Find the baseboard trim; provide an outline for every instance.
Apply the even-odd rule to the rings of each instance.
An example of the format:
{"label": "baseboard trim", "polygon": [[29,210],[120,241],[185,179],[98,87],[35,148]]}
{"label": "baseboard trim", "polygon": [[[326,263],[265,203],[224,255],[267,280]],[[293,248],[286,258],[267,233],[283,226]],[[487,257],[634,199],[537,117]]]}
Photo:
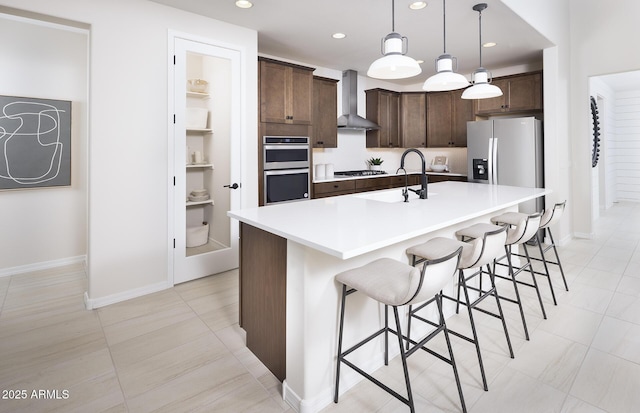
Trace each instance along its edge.
{"label": "baseboard trim", "polygon": [[588,239],[592,239],[596,236],[595,235],[594,233],[590,233],[574,232],[574,237],[577,238]]}
{"label": "baseboard trim", "polygon": [[113,304],[164,290],[173,287],[167,283],[169,282],[165,281],[135,289],[122,292],[99,298],[90,298],[87,291],[84,294],[84,302],[87,310],[91,310]]}
{"label": "baseboard trim", "polygon": [[[333,387],[326,389],[312,399],[303,399],[289,387],[285,378],[282,385],[282,392],[283,398],[297,413],[317,413],[333,403],[334,391]],[[340,395],[342,395],[366,378],[348,368],[343,368],[340,383]],[[380,353],[380,357],[376,357],[364,365],[359,366],[369,373],[373,373],[378,369],[384,367],[383,357],[384,353]],[[389,360],[400,354],[398,349],[389,348]]]}
{"label": "baseboard trim", "polygon": [[70,257],[61,259],[48,261],[13,267],[2,269],[0,269],[0,277],[16,275],[35,271],[51,269],[73,264],[82,263],[86,266],[86,262],[87,258],[85,254],[80,256]]}

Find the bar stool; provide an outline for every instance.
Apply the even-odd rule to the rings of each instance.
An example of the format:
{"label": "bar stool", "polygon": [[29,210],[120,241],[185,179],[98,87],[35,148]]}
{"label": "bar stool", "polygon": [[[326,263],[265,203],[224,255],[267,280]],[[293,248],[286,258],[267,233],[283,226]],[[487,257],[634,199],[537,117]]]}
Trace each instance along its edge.
{"label": "bar stool", "polygon": [[[552,209],[546,209],[541,219],[540,228],[544,229],[548,232],[551,244],[541,250],[542,259],[547,263],[556,265],[559,267],[563,280],[566,291],[569,291],[568,286],[560,259],[550,227],[559,221],[563,214],[566,204],[566,200],[560,203],[556,203]],[[552,248],[555,254],[556,261],[551,261],[545,258],[545,253]]]}
{"label": "bar stool", "polygon": [[[545,272],[535,271],[535,274],[547,277],[554,304],[557,305],[557,302],[553,285],[551,281],[551,274],[548,267],[548,264],[558,265],[561,273],[566,291],[569,291],[568,286],[556,247],[551,231],[549,227],[559,221],[565,208],[566,201],[556,204],[550,209],[546,209],[542,215],[539,228],[542,230],[546,229],[549,234],[551,244],[543,248],[542,241],[539,236],[540,232],[536,234],[536,242],[540,252],[540,258],[532,256],[529,259],[542,262],[544,267]],[[557,261],[551,261],[544,256],[552,247]],[[525,255],[513,253],[511,254],[520,257],[525,257]]]}
{"label": "bar stool", "polygon": [[[500,255],[503,251],[507,235],[507,228],[489,224],[477,224],[466,231],[482,235],[467,242],[441,237],[435,238],[426,243],[411,247],[407,251],[414,266],[432,259],[435,254],[442,254],[462,247],[462,252],[458,267],[457,299],[443,294],[443,297],[456,302],[456,313],[459,313],[460,297],[460,288],[464,291],[465,301],[461,303],[467,307],[473,338],[449,329],[449,333],[475,344],[484,390],[488,390],[488,387],[472,310],[476,310],[500,319],[502,323],[511,359],[515,357],[495,284],[494,274],[489,264]],[[498,314],[491,312],[477,306],[488,296],[495,296]],[[409,309],[408,337],[410,337],[411,319],[415,318],[428,323],[430,322],[416,314],[425,306],[421,305],[414,309],[411,305]],[[490,280],[490,288],[486,291],[482,289],[482,278],[484,265]],[[479,287],[470,286],[468,282],[479,275]],[[478,297],[471,303],[469,289],[478,292]],[[473,274],[466,276],[463,271],[469,269],[478,269]],[[432,248],[435,244],[439,248]]]}
{"label": "bar stool", "polygon": [[[425,263],[421,270],[398,261],[386,258],[379,259],[360,267],[346,271],[336,275],[336,280],[343,284],[339,328],[338,350],[334,402],[338,403],[341,362],[345,364],[410,407],[410,411],[414,413],[415,409],[406,360],[417,350],[422,349],[435,355],[452,366],[457,386],[463,412],[467,412],[457,369],[442,310],[441,291],[454,275],[460,258],[461,247],[451,253]],[[404,373],[407,397],[401,395],[364,371],[346,358],[351,353],[382,334],[385,334],[385,344],[384,363],[388,365],[388,333],[392,333],[397,336]],[[383,328],[346,350],[342,350],[346,297],[357,291],[385,305],[385,324]],[[426,300],[430,303],[435,301],[438,309],[439,320],[436,329],[417,342],[402,336],[398,307],[421,302]],[[426,348],[425,344],[441,332],[444,334],[449,354],[449,359]],[[388,307],[392,305],[397,332],[389,327],[388,318]],[[405,351],[403,347],[403,340],[410,341],[414,346]]]}
{"label": "bar stool", "polygon": [[[544,320],[547,318],[543,303],[526,243],[536,236],[537,240],[542,212],[528,214],[516,212],[508,212],[491,218],[492,222],[498,225],[503,225],[508,228],[505,246],[505,255],[499,259],[494,261],[494,267],[498,265],[508,267],[509,277],[495,273],[496,277],[507,280],[511,280],[513,284],[516,298],[514,299],[500,295],[500,299],[518,304],[526,339],[529,340],[529,336],[522,304],[518,289],[518,284],[527,286],[535,289]],[[526,262],[520,267],[514,267],[512,257],[512,247],[522,245]],[[532,278],[532,284],[517,279],[516,277],[526,269],[528,269]],[[506,264],[499,262],[504,258],[508,259]]]}

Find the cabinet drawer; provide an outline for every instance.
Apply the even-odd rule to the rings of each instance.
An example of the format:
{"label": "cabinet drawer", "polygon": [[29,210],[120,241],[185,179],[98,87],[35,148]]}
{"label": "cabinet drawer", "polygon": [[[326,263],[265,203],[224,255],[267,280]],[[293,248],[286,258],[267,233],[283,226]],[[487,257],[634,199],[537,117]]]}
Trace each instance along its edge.
{"label": "cabinet drawer", "polygon": [[[390,177],[390,187],[392,188],[401,187],[405,186],[405,176],[403,175],[396,176]],[[406,182],[408,186],[411,186],[420,184],[420,174],[407,174]]]}
{"label": "cabinet drawer", "polygon": [[363,192],[382,189],[388,189],[390,186],[390,177],[384,177],[382,178],[369,178],[365,179],[355,180],[355,186],[356,192]]}
{"label": "cabinet drawer", "polygon": [[355,191],[355,180],[347,180],[343,181],[336,181],[332,182],[316,183],[313,185],[314,189],[314,195],[319,198],[321,194],[331,194],[337,192],[351,193]]}

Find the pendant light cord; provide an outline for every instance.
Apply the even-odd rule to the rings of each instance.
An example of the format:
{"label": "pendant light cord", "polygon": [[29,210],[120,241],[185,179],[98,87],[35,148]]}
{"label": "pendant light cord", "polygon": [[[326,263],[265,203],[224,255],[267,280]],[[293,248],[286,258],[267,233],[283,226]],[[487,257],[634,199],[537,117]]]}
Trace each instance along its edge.
{"label": "pendant light cord", "polygon": [[396,1],[392,0],[392,14],[391,12],[392,20],[392,32],[395,32],[395,2]]}
{"label": "pendant light cord", "polygon": [[479,10],[479,55],[480,67],[482,67],[482,10]]}
{"label": "pendant light cord", "polygon": [[443,0],[443,54],[446,54],[446,4],[446,0]]}

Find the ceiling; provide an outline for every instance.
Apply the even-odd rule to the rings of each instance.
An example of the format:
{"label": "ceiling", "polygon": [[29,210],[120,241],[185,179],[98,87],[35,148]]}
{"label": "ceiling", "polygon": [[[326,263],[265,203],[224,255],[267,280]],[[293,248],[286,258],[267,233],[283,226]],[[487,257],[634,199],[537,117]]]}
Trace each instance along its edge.
{"label": "ceiling", "polygon": [[[391,32],[392,0],[253,0],[254,6],[248,10],[235,7],[235,0],[151,0],[155,2],[258,31],[258,54],[300,62],[307,65],[340,70],[354,69],[364,76],[371,62],[380,57],[381,39]],[[489,7],[482,13],[482,40],[496,42],[497,46],[483,49],[483,66],[490,70],[518,65],[539,64],[542,60],[542,49],[551,46],[550,42],[526,23],[499,0],[485,0]],[[424,60],[422,74],[412,78],[393,81],[399,85],[419,84],[435,72],[435,60],[443,51],[443,6],[441,0],[429,0],[427,7],[417,11],[409,9],[410,0],[395,0],[395,31],[408,38],[408,56]],[[479,66],[478,12],[472,9],[478,0],[449,0],[446,4],[447,52],[458,58],[458,72],[468,76]],[[333,39],[331,35],[336,32],[346,33],[347,37],[340,40]]]}

